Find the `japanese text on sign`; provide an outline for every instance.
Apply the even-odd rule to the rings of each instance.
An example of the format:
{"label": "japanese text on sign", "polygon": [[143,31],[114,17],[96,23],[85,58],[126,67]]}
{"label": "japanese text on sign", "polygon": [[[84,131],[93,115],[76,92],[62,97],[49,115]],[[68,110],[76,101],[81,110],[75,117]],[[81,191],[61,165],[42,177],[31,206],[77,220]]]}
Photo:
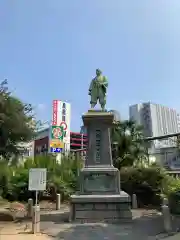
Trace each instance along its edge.
{"label": "japanese text on sign", "polygon": [[45,168],[33,168],[29,170],[29,190],[32,191],[42,191],[46,190],[46,183],[47,169]]}

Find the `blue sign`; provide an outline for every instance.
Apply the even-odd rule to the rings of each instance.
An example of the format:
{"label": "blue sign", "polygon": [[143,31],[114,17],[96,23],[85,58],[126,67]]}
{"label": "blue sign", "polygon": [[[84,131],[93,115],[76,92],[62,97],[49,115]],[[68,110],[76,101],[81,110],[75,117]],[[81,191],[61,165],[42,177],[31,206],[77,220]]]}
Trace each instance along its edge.
{"label": "blue sign", "polygon": [[61,148],[55,148],[51,147],[50,150],[51,153],[61,153],[63,149]]}

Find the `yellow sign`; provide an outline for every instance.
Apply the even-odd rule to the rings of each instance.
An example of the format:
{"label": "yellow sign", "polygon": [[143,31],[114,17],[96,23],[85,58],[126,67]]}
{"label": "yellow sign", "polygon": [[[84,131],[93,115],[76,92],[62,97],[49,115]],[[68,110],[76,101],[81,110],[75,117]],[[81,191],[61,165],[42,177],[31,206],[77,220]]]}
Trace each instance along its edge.
{"label": "yellow sign", "polygon": [[64,148],[64,143],[58,139],[56,140],[51,140],[50,143],[50,147],[55,148]]}

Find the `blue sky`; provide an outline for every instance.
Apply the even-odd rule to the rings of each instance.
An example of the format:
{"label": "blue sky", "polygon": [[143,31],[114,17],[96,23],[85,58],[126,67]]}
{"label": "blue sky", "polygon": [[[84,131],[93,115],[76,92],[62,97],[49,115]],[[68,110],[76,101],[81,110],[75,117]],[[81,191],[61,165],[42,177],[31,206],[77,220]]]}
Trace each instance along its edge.
{"label": "blue sky", "polygon": [[175,108],[180,111],[180,0],[110,0],[93,0],[89,1],[81,0],[18,0],[14,1],[8,0],[0,0],[0,79],[8,78],[10,89],[24,101],[31,103],[35,106],[38,118],[45,120],[51,119],[51,105],[53,99],[65,100],[72,104],[72,111],[71,130],[78,130],[81,123],[81,116],[89,107],[88,87],[96,68],[101,68],[109,80],[107,108],[119,110],[122,118],[127,118],[129,105],[145,101],[150,101],[166,105]]}

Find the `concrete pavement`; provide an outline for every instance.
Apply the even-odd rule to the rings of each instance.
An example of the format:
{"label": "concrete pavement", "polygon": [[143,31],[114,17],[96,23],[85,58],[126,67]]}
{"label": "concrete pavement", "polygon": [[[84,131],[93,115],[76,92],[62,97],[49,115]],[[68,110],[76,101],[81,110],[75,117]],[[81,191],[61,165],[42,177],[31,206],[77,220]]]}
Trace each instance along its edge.
{"label": "concrete pavement", "polygon": [[[134,240],[139,239],[146,240],[157,239],[161,236],[162,238],[162,233],[164,229],[163,226],[163,221],[161,213],[160,213],[155,210],[143,210],[137,209],[139,210],[133,210],[133,224],[116,224],[94,223],[93,224],[87,223],[85,224],[67,223],[67,215],[64,211],[60,219],[60,215],[56,215],[46,214],[42,216],[41,221],[42,219],[41,226],[41,231],[50,236],[54,237],[55,239],[76,240],[82,237],[87,240],[115,239]],[[180,223],[177,222],[173,229],[176,229],[176,225]]]}
{"label": "concrete pavement", "polygon": [[147,236],[137,229],[134,229],[132,225],[114,225],[101,223],[89,224],[72,224],[66,223],[53,227],[52,225],[46,230],[46,234],[42,234],[34,235],[29,233],[30,227],[32,226],[28,225],[29,229],[27,229],[27,224],[9,224],[4,227],[0,231],[0,240],[12,240],[10,239],[18,240],[37,240],[35,239],[42,240],[49,240],[53,239],[58,240],[77,240],[81,239],[88,240],[121,240],[119,239],[126,240],[157,240],[161,239],[172,240],[180,240],[180,233],[173,236],[168,236],[164,234],[157,236]]}
{"label": "concrete pavement", "polygon": [[[163,230],[163,223],[161,214],[155,210],[142,210],[144,209],[133,210],[133,224],[117,224],[95,223],[78,224],[76,223],[68,223],[68,215],[69,209],[67,208],[60,211],[43,211],[41,217],[41,235],[37,235],[37,236],[29,234],[31,227],[31,222],[26,222],[23,220],[19,223],[0,223],[0,240],[4,240],[13,239],[17,240],[26,239],[26,240],[31,239],[48,240],[52,239],[71,240],[78,240],[83,238],[85,240],[105,240],[112,239],[117,240],[121,239],[128,240],[155,240],[160,239],[175,240],[179,240],[180,235],[168,236],[166,234],[162,234]],[[177,226],[179,223],[177,220]]]}

